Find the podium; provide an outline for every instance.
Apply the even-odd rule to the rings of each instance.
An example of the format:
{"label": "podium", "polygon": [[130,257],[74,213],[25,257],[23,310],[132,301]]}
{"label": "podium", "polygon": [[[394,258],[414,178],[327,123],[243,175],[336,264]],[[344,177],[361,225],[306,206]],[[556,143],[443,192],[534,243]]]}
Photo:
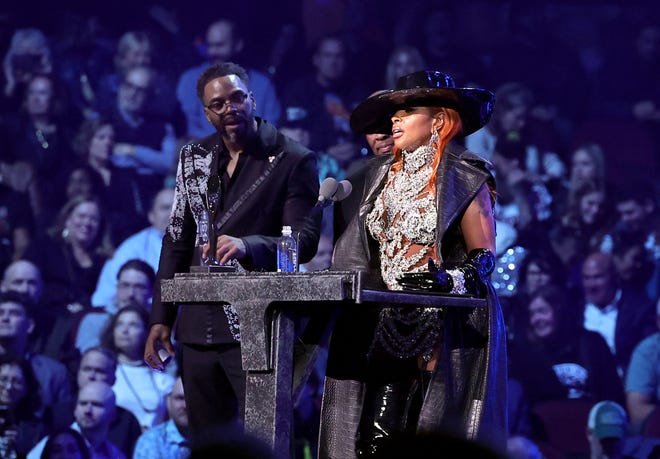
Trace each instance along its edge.
{"label": "podium", "polygon": [[177,273],[173,279],[161,280],[161,301],[175,303],[185,307],[193,307],[197,304],[231,304],[238,314],[240,323],[242,364],[246,374],[245,430],[270,446],[278,458],[290,458],[293,412],[292,394],[294,361],[293,356],[296,315],[304,315],[304,309],[336,307],[345,304],[357,305],[371,303],[393,306],[418,305],[424,307],[484,307],[485,299],[471,297],[410,292],[372,290],[363,288],[362,272],[321,271],[305,273]]}

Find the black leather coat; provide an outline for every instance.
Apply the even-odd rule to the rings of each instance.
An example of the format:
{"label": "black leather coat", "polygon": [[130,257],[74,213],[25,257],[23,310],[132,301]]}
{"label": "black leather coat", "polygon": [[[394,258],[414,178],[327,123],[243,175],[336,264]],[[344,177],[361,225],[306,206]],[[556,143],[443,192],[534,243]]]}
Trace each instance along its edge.
{"label": "black leather coat", "polygon": [[[417,428],[418,432],[449,431],[485,442],[503,451],[506,440],[506,382],[507,374],[504,325],[500,305],[492,286],[488,284],[487,307],[468,310],[450,309],[446,310],[443,346],[440,358],[422,407]],[[354,438],[361,411],[364,382],[367,378],[366,350],[371,342],[376,321],[375,314],[357,307],[338,320],[331,343],[323,405],[319,457],[345,458],[354,457],[354,445],[346,439]],[[436,186],[438,221],[436,232],[437,249],[445,263],[460,263],[468,257],[460,226],[462,216],[482,185],[486,182],[494,194],[495,186],[487,162],[460,146],[451,144],[446,147],[438,169]],[[333,257],[333,269],[362,271],[366,273],[366,285],[371,288],[385,288],[380,273],[377,244],[367,233],[365,220],[384,185],[393,157],[376,157],[372,161],[358,213],[336,245]]]}

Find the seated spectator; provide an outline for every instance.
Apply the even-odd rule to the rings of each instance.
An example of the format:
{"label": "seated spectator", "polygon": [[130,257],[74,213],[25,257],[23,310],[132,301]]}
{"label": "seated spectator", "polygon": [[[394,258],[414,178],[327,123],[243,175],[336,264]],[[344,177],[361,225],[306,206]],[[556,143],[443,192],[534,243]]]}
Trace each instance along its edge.
{"label": "seated spectator", "polygon": [[28,193],[17,191],[7,184],[10,180],[5,180],[5,175],[13,172],[3,170],[0,164],[0,270],[4,270],[10,263],[21,258],[29,244],[34,227],[34,220],[29,198]]}
{"label": "seated spectator", "polygon": [[581,186],[587,183],[593,183],[599,189],[608,189],[605,166],[605,159],[602,147],[598,144],[594,143],[585,143],[572,150],[570,158],[568,176],[562,187],[556,190],[554,195],[555,199],[553,203],[553,212],[557,215],[565,215],[570,207],[573,206],[576,200],[575,193]]}
{"label": "seated spectator", "polygon": [[167,409],[169,420],[155,426],[143,433],[136,443],[133,459],[177,459],[189,457],[190,449],[188,442],[188,419],[185,402],[183,385],[180,377],[178,377],[166,399]]}
{"label": "seated spectator", "polygon": [[601,401],[593,406],[589,413],[586,433],[590,448],[590,458],[595,459],[643,459],[655,457],[652,453],[657,450],[660,440],[632,435],[627,415],[622,406],[613,401]]}
{"label": "seated spectator", "polygon": [[29,353],[28,348],[31,334],[34,328],[33,306],[29,298],[22,294],[10,291],[0,294],[0,339],[0,355],[10,355],[23,357],[29,361],[39,385],[39,394],[43,407],[49,407],[57,401],[71,396],[71,386],[68,376],[66,367],[61,363],[44,355]]}
{"label": "seated spectator", "polygon": [[402,45],[394,48],[391,52],[388,59],[385,70],[384,89],[395,89],[397,80],[401,77],[417,71],[421,71],[427,68],[425,61],[418,49],[412,46],[406,45]]}
{"label": "seated spectator", "polygon": [[24,86],[36,75],[43,74],[50,74],[53,69],[52,56],[49,42],[41,30],[33,28],[22,28],[14,31],[7,51],[3,59],[3,77],[4,82],[2,104],[0,104],[0,111],[15,111],[20,104],[19,99]]}
{"label": "seated spectator", "polygon": [[610,234],[612,242],[612,256],[615,268],[623,288],[628,288],[643,292],[650,298],[658,298],[656,292],[660,291],[660,273],[658,267],[654,266],[652,254],[645,248],[646,236],[643,230],[632,231],[617,229]]}
{"label": "seated spectator", "polygon": [[355,137],[349,126],[349,116],[351,111],[365,95],[365,91],[359,87],[359,83],[352,79],[348,71],[346,45],[340,37],[330,35],[324,37],[316,44],[312,58],[314,71],[295,80],[290,81],[283,98],[285,110],[298,109],[307,111],[311,128],[311,142],[309,146],[312,150],[323,152],[336,160],[345,172],[352,162],[360,158],[362,140]]}
{"label": "seated spectator", "polygon": [[583,329],[571,310],[577,306],[570,301],[564,290],[552,285],[545,285],[529,295],[526,336],[521,337],[512,343],[510,353],[511,376],[522,383],[525,394],[531,405],[548,400],[571,399],[584,399],[596,402],[607,399],[623,401],[623,388],[617,372],[614,358],[602,337],[597,333]]}
{"label": "seated spectator", "polygon": [[64,194],[66,178],[73,159],[71,152],[72,124],[77,123],[66,110],[61,89],[49,75],[36,75],[27,84],[20,111],[4,118],[0,124],[0,162],[16,167],[20,165],[23,169],[13,169],[13,174],[23,175],[12,179],[14,183],[22,182],[26,190],[29,194],[31,208],[39,226],[50,225],[54,217],[54,210],[60,208],[65,201]]}
{"label": "seated spectator", "polygon": [[3,275],[0,284],[0,292],[13,291],[27,295],[36,305],[40,301],[43,290],[43,282],[40,271],[34,263],[26,260],[17,260],[11,264],[3,271]]}
{"label": "seated spectator", "polygon": [[[148,312],[141,308],[134,306],[126,306],[117,312],[104,334],[102,341],[103,346],[115,351],[118,357],[118,364],[116,374],[116,381],[113,387],[117,397],[117,405],[125,408],[133,413],[145,430],[163,421],[165,416],[164,401],[174,382],[174,377],[167,372],[161,373],[154,371],[146,365],[143,359],[143,355],[148,327]],[[175,366],[171,363],[167,369],[175,372]]]}
{"label": "seated spectator", "polygon": [[[75,421],[71,427],[80,432],[88,445],[93,458],[103,458],[126,459],[125,455],[107,437],[111,423],[115,415],[115,396],[110,386],[103,382],[94,381],[85,385],[79,390],[76,405],[74,411]],[[27,455],[27,459],[36,459],[40,458],[49,437],[44,437]]]}
{"label": "seated spectator", "polygon": [[[149,66],[153,64],[154,51],[152,41],[148,33],[137,30],[124,32],[118,39],[115,54],[113,59],[114,65],[114,72],[105,74],[100,80],[96,89],[96,108],[101,112],[106,112],[112,105],[116,98],[123,79],[129,70],[138,67]],[[156,105],[149,108],[156,113],[169,114],[175,111],[173,104],[173,86],[159,73],[153,83]]]}
{"label": "seated spectator", "polygon": [[39,393],[39,386],[28,361],[6,355],[0,355],[0,458],[21,457],[28,453],[46,432],[46,427],[43,421],[43,410],[39,398],[34,395]]}
{"label": "seated spectator", "polygon": [[588,256],[582,266],[582,285],[584,292],[583,324],[586,329],[598,332],[603,336],[615,358],[620,376],[628,366],[633,349],[640,341],[654,332],[655,328],[654,323],[655,314],[653,302],[642,292],[628,288],[621,288],[611,255],[596,251]]}
{"label": "seated spectator", "polygon": [[[58,360],[62,357],[56,353],[52,354],[48,351],[51,347],[49,344],[49,340],[53,335],[53,325],[57,317],[57,313],[50,308],[44,307],[42,305],[41,299],[44,288],[44,283],[41,277],[41,273],[36,265],[30,261],[24,260],[18,260],[9,265],[4,271],[0,285],[0,292],[7,292],[11,291],[23,294],[29,298],[37,312],[34,315],[34,329],[30,338],[30,351],[43,354]],[[59,345],[52,348],[60,349]]]}
{"label": "seated spectator", "polygon": [[152,203],[148,216],[150,226],[134,234],[122,242],[114,252],[112,257],[104,265],[98,280],[92,299],[92,306],[106,307],[113,305],[117,284],[117,276],[122,265],[130,259],[139,259],[145,261],[155,271],[157,270],[164,233],[168,223],[174,197],[174,189],[166,188],[158,193]]}
{"label": "seated spectator", "polygon": [[[626,382],[625,386],[627,401],[627,407],[633,427],[639,429],[647,418],[660,404],[660,381],[657,376],[660,372],[660,332],[657,331],[639,343],[633,352],[626,375]],[[656,305],[656,326],[660,329],[660,299]]]}
{"label": "seated spectator", "polygon": [[575,190],[566,212],[557,223],[549,232],[549,238],[556,253],[560,256],[571,281],[574,281],[573,276],[583,261],[583,257],[587,254],[601,249],[613,222],[612,215],[608,207],[608,197],[604,189],[593,182],[584,182]]}
{"label": "seated spectator", "polygon": [[172,125],[166,120],[149,112],[148,107],[154,103],[153,83],[155,78],[155,70],[149,67],[136,67],[129,70],[123,78],[116,99],[108,112],[100,114],[109,120],[115,129],[115,144],[112,157],[113,164],[121,168],[127,168],[137,174],[138,193],[136,197],[142,217],[146,217],[151,202],[156,193],[163,188],[166,175],[174,168],[176,153],[176,136]]}
{"label": "seated spectator", "polygon": [[528,320],[529,316],[528,310],[529,298],[541,288],[547,285],[554,285],[561,286],[565,285],[565,272],[561,262],[551,248],[539,248],[527,251],[519,265],[518,279],[514,295],[501,297],[503,312],[507,328],[507,335],[510,341],[526,334],[529,326]]}
{"label": "seated spectator", "polygon": [[115,144],[115,129],[108,119],[94,118],[84,122],[79,129],[73,143],[74,150],[79,155],[81,164],[85,166],[95,189],[94,193],[100,197],[108,216],[111,237],[113,245],[117,245],[130,235],[140,229],[146,224],[145,211],[141,206],[141,201],[134,198],[139,194],[138,176],[132,168],[117,167],[112,160],[113,151]]}
{"label": "seated spectator", "polygon": [[103,307],[94,307],[83,314],[75,331],[75,345],[82,353],[88,348],[100,344],[101,336],[111,320],[113,314],[127,306],[134,306],[149,312],[151,308],[152,295],[155,279],[155,271],[145,262],[138,259],[130,259],[121,266],[117,275],[116,292],[111,303]]}
{"label": "seated spectator", "polygon": [[90,300],[103,265],[107,257],[108,249],[103,211],[100,201],[90,197],[79,197],[67,203],[61,210],[56,223],[46,234],[36,238],[35,243],[26,251],[25,258],[39,267],[45,284],[43,301],[52,307],[70,314],[78,312],[90,306]]}
{"label": "seated spectator", "polygon": [[61,459],[68,456],[63,455],[68,454],[80,459],[92,459],[90,450],[80,432],[70,427],[67,427],[49,436],[44,446],[43,452],[41,454],[40,459]]}
{"label": "seated spectator", "polygon": [[[78,390],[90,382],[103,382],[112,386],[115,382],[115,374],[117,367],[117,355],[108,349],[100,347],[91,347],[84,352],[77,370],[76,379]],[[109,440],[123,452],[127,457],[131,457],[135,443],[142,432],[140,425],[134,415],[129,411],[116,405],[116,415],[111,421],[107,436]],[[48,415],[50,424],[55,431],[64,429],[74,422],[74,410],[77,401],[73,398],[59,400],[49,411]]]}

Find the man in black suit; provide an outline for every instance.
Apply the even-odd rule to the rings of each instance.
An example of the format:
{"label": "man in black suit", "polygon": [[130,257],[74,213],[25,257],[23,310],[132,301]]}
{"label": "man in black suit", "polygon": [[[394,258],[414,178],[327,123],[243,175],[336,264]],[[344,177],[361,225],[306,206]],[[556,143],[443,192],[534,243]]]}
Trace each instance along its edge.
{"label": "man in black suit", "polygon": [[[204,71],[198,80],[197,93],[204,107],[207,119],[216,129],[218,133],[182,148],[178,167],[173,211],[163,241],[157,280],[171,278],[175,273],[188,271],[193,259],[197,221],[208,205],[209,187],[212,194],[217,187],[217,203],[209,212],[215,235],[215,257],[222,265],[236,259],[244,269],[274,271],[276,267],[276,245],[283,225],[289,225],[299,233],[299,262],[309,261],[316,252],[319,236],[319,222],[308,217],[317,200],[319,188],[315,159],[312,152],[282,135],[266,121],[253,116],[256,105],[244,68],[232,63],[214,64]],[[244,411],[245,375],[241,367],[239,336],[240,332],[235,314],[230,307],[220,308],[216,305],[182,307],[177,322],[176,338],[182,345],[182,373],[192,432],[205,427],[235,421]],[[162,347],[172,356],[171,330],[177,314],[176,305],[161,303],[159,287],[154,292],[150,331],[145,348],[145,361],[157,371],[165,367],[157,352]],[[208,244],[203,251],[204,256],[211,254]]]}

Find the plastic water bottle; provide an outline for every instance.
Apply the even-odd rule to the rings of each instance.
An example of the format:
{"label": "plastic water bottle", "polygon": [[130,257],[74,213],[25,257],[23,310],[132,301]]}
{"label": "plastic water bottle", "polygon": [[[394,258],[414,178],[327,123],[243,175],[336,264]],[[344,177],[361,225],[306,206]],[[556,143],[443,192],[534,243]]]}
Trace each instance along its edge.
{"label": "plastic water bottle", "polygon": [[295,238],[292,234],[291,226],[283,226],[282,231],[282,236],[279,238],[277,248],[277,272],[296,272],[297,270],[298,255],[297,242]]}

